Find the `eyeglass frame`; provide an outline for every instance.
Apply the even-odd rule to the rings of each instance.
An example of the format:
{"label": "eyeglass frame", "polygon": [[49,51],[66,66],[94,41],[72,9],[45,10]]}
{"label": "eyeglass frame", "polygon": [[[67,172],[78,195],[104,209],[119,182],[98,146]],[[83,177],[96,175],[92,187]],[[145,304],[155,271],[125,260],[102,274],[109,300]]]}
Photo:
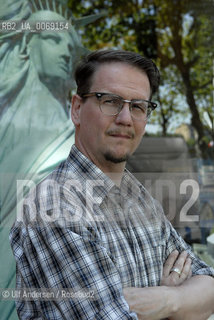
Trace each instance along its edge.
{"label": "eyeglass frame", "polygon": [[[119,98],[123,103],[120,108],[116,114],[106,114],[102,111],[100,103],[99,104],[100,111],[104,114],[109,116],[113,116],[118,115],[121,111],[124,105],[124,103],[129,103],[129,109],[131,112],[131,104],[136,102],[140,102],[140,101],[149,103],[150,104],[149,107],[151,109],[148,115],[146,115],[146,119],[148,119],[152,111],[154,111],[158,105],[156,103],[149,100],[141,99],[136,99],[128,100],[116,94],[104,92],[92,92],[88,93],[85,93],[80,95],[81,98],[86,98],[95,96],[98,100],[100,102],[100,99],[103,95],[108,95]],[[135,121],[136,120],[138,119],[134,117]],[[132,117],[132,114],[131,115]]]}

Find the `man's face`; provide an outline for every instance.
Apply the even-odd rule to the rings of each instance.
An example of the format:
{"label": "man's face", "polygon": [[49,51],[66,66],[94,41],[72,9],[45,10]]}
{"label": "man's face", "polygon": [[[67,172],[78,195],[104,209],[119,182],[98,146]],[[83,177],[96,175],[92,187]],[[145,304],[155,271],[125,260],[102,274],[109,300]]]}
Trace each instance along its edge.
{"label": "man's face", "polygon": [[72,61],[72,57],[74,49],[73,40],[68,32],[54,32],[44,31],[37,35],[33,36],[30,42],[30,56],[36,69],[38,73],[40,78],[59,78],[65,80],[72,77],[72,68],[73,64]]}
{"label": "man's face", "polygon": [[[109,162],[113,163],[124,162],[137,148],[145,131],[146,121],[142,120],[141,121],[132,119],[129,109],[128,103],[125,103],[122,110],[118,115],[112,116],[106,115],[102,113],[99,107],[99,102],[96,97],[90,97],[83,101],[78,95],[73,98],[72,117],[73,121],[76,126],[76,144],[79,149],[100,168],[108,167]],[[137,99],[142,99],[149,100],[151,94],[149,81],[146,74],[134,67],[124,63],[113,62],[101,65],[93,76],[90,92],[103,92],[116,94],[128,100]]]}

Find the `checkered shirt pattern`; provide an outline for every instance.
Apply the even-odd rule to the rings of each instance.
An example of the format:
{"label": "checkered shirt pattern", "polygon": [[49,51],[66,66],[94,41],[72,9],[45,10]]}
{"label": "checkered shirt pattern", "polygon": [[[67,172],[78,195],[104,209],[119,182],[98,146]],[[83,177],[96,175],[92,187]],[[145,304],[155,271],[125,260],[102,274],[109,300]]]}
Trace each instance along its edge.
{"label": "checkered shirt pattern", "polygon": [[73,145],[68,159],[34,189],[29,194],[24,201],[21,212],[11,230],[10,239],[17,266],[17,289],[29,288],[46,288],[71,290],[76,293],[82,290],[86,292],[93,292],[93,296],[87,297],[72,297],[52,300],[44,299],[35,299],[31,301],[17,297],[16,301],[18,316],[22,319],[48,319],[52,320],[71,319],[97,319],[102,320],[137,319],[137,315],[131,311],[123,296],[123,287],[136,287],[159,286],[164,263],[169,254],[176,248],[179,252],[187,250],[192,260],[192,269],[193,275],[209,275],[214,276],[214,270],[198,259],[165,217],[162,208],[158,202],[154,200],[142,185],[126,169],[119,188],[99,169]]}

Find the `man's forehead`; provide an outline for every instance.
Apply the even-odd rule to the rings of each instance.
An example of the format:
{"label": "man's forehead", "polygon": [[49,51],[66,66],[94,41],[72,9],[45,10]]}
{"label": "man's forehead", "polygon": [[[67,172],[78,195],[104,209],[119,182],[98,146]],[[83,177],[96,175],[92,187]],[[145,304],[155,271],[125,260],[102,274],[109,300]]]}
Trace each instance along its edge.
{"label": "man's forehead", "polygon": [[[150,97],[151,89],[150,84],[148,76],[145,71],[141,68],[130,63],[125,61],[112,61],[108,62],[106,61],[101,63],[96,69],[91,79],[91,90],[96,91],[103,90],[103,92],[109,92],[114,93],[118,95],[123,96],[126,92],[124,94],[124,90],[132,90],[132,94],[135,94],[135,96],[131,95],[128,99],[149,99],[148,94]],[[144,91],[142,96],[142,87]],[[123,92],[121,92],[121,88],[123,88]]]}
{"label": "man's forehead", "polygon": [[121,69],[126,72],[129,68],[132,72],[135,71],[140,74],[146,75],[147,76],[145,71],[141,68],[128,62],[124,61],[102,61],[97,67],[93,75],[93,80],[96,80],[94,79],[100,76],[98,75],[109,74],[117,74],[117,71]]}

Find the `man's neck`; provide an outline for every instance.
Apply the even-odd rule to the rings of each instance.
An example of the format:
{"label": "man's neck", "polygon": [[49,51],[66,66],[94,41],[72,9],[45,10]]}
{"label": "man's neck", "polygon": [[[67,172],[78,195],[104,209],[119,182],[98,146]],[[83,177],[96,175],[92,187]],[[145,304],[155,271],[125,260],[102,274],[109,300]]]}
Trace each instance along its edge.
{"label": "man's neck", "polygon": [[76,146],[79,150],[81,152],[92,162],[107,176],[119,187],[121,183],[122,178],[124,173],[126,162],[113,163],[113,162],[103,159],[102,160],[94,157],[86,151],[81,144],[81,142],[80,144],[76,138],[75,139],[75,144]]}
{"label": "man's neck", "polygon": [[106,161],[103,163],[99,163],[98,161],[94,161],[92,160],[97,167],[107,176],[113,181],[116,186],[120,187],[121,181],[124,173],[126,162],[117,163],[117,164],[114,163],[110,161]]}
{"label": "man's neck", "polygon": [[120,187],[122,178],[123,176],[124,171],[121,173],[115,173],[109,172],[111,173],[107,172],[109,173],[104,172],[114,183],[117,187]]}

